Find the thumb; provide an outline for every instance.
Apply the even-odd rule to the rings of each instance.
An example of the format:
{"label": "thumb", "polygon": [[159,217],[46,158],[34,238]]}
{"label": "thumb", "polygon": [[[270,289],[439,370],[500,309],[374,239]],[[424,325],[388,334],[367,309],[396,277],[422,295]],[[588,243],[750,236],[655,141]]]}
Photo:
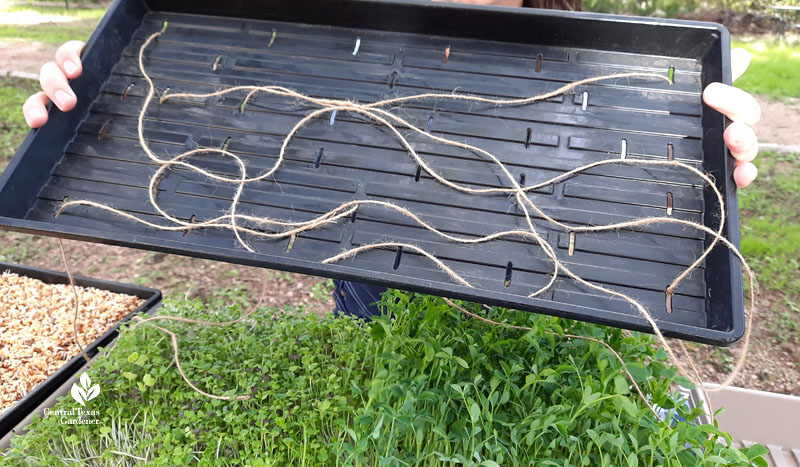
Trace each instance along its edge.
{"label": "thumb", "polygon": [[743,48],[736,48],[731,51],[731,59],[732,81],[735,81],[745,73],[752,59],[753,55]]}

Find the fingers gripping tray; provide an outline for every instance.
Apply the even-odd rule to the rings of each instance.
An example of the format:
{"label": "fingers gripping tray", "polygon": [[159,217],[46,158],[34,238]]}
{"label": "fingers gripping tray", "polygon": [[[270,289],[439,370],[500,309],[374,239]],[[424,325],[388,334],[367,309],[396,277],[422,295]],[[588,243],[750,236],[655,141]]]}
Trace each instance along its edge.
{"label": "fingers gripping tray", "polygon": [[[701,103],[701,89],[712,81],[730,82],[729,33],[716,24],[523,9],[488,8],[434,3],[362,1],[274,1],[266,9],[256,1],[229,2],[115,1],[86,46],[83,75],[72,82],[80,104],[69,114],[52,108],[48,125],[30,133],[0,180],[0,223],[4,229],[127,246],[377,284],[646,331],[649,324],[628,301],[577,282],[561,270],[552,285],[534,297],[529,296],[549,284],[555,267],[542,245],[528,235],[508,235],[480,243],[466,241],[499,232],[528,230],[526,209],[541,240],[565,267],[587,281],[629,296],[646,307],[666,335],[724,345],[735,342],[745,331],[740,263],[726,247],[718,244],[667,300],[666,288],[701,255],[713,236],[684,224],[662,222],[601,231],[579,230],[645,218],[680,219],[719,229],[720,207],[716,194],[695,172],[671,165],[638,165],[629,161],[678,161],[710,176],[725,200],[724,236],[738,246],[738,223],[732,161],[723,144],[724,117]],[[367,114],[344,110],[319,114],[297,128],[299,121],[320,107],[295,95],[238,91],[201,98],[158,99],[171,93],[213,93],[237,86],[277,86],[319,99],[342,99],[362,103],[424,93],[463,94],[501,100],[535,96],[587,78],[622,73],[651,74],[584,83],[538,102],[510,105],[437,97],[399,102],[380,107],[419,129],[396,125],[397,133]],[[167,28],[143,50],[142,65],[153,81],[155,95],[143,115],[142,138],[155,157],[166,160],[196,148],[199,153],[181,160],[203,170],[177,164],[163,169],[151,191],[161,214],[150,200],[151,179],[160,168],[140,145],[138,119],[150,89],[140,70],[139,53],[148,37]],[[271,237],[353,201],[364,202],[297,234]],[[511,191],[473,193],[468,190],[512,189],[512,178],[522,187],[541,185],[526,192],[537,213]],[[295,129],[276,171],[251,183],[230,183],[241,178],[258,178],[276,165],[286,135]],[[541,183],[576,168],[609,159],[629,162],[601,164],[552,183]],[[476,146],[498,157],[499,165],[482,153],[444,143],[428,135]],[[250,232],[217,226],[190,227],[221,216]],[[332,262],[322,262],[349,249],[384,244]],[[115,213],[89,204],[71,205],[55,216],[63,202],[82,200],[113,208]],[[452,189],[435,175],[469,189]],[[268,224],[255,218],[268,218],[284,224]]]}

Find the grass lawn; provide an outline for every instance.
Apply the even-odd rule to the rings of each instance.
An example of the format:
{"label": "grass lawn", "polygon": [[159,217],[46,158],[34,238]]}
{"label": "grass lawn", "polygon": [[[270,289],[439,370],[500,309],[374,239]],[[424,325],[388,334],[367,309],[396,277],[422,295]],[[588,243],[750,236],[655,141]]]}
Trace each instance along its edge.
{"label": "grass lawn", "polygon": [[27,97],[38,89],[38,81],[12,78],[0,78],[0,174],[29,130],[20,109]]}
{"label": "grass lawn", "polygon": [[747,72],[734,84],[739,87],[749,92],[769,96],[776,99],[785,99],[791,97],[800,97],[800,45],[774,39],[740,39],[732,41],[732,47],[743,47],[755,55]]}
{"label": "grass lawn", "polygon": [[791,155],[763,152],[758,158],[759,176],[755,184],[739,192],[741,240],[742,252],[757,273],[761,291],[774,293],[778,298],[776,306],[787,319],[781,320],[781,331],[793,335],[800,341],[800,292],[800,154]]}
{"label": "grass lawn", "polygon": [[765,151],[759,157],[759,177],[753,186],[739,192],[740,209],[742,214],[742,251],[747,256],[753,258],[760,273],[759,281],[762,287],[782,291],[787,294],[800,297],[800,154],[779,154]]}
{"label": "grass lawn", "polygon": [[0,39],[23,39],[27,41],[36,41],[53,44],[58,44],[71,40],[86,40],[104,13],[106,8],[79,9],[73,8],[68,10],[63,8],[45,8],[29,6],[12,6],[0,2]]}

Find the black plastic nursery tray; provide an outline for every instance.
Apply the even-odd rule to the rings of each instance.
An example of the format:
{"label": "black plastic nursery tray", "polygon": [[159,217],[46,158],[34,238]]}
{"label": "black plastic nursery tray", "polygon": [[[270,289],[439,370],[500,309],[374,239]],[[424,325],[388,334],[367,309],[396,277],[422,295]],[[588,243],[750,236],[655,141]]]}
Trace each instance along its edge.
{"label": "black plastic nursery tray", "polygon": [[[37,386],[9,409],[0,415],[0,439],[13,429],[56,390],[78,371],[86,363],[81,355],[77,355],[67,362],[57,371]],[[146,300],[143,304],[124,318],[85,348],[87,354],[90,358],[97,354],[99,348],[108,346],[118,334],[120,324],[132,318],[135,314],[151,312],[161,300],[162,296],[161,291],[155,289],[79,276],[74,276],[76,285],[82,287],[91,287],[116,293],[131,295]],[[69,280],[66,274],[58,272],[8,263],[0,263],[0,273],[9,272],[41,281],[47,284],[68,284]]]}
{"label": "black plastic nursery tray", "polygon": [[[136,119],[149,88],[138,70],[137,57],[144,40],[168,22],[165,33],[146,50],[144,63],[159,92],[209,92],[236,85],[282,85],[313,96],[369,101],[433,91],[511,98],[532,96],[584,78],[626,72],[674,73],[675,85],[654,78],[632,78],[594,83],[536,104],[508,107],[441,100],[408,102],[392,111],[434,134],[468,142],[497,154],[514,176],[530,184],[588,163],[614,157],[683,161],[713,175],[727,202],[726,237],[738,245],[738,217],[731,162],[723,143],[724,117],[701,104],[701,88],[714,81],[730,82],[729,35],[717,24],[526,9],[494,8],[425,2],[321,1],[224,2],[116,0],[86,46],[83,76],[73,82],[80,106],[66,115],[52,108],[48,125],[29,136],[0,180],[0,226],[13,230],[127,246],[397,287],[639,330],[650,328],[629,304],[563,278],[535,300],[526,296],[547,282],[553,267],[537,244],[512,238],[467,247],[443,240],[401,214],[377,206],[361,206],[355,216],[300,235],[293,243],[247,237],[256,254],[244,250],[230,230],[159,231],[92,207],[72,206],[56,219],[52,215],[64,200],[92,200],[162,224],[148,200],[148,182],[155,169],[138,144]],[[302,128],[288,146],[286,163],[270,179],[246,185],[237,213],[287,220],[308,220],[352,199],[385,200],[407,208],[435,227],[455,235],[473,236],[526,227],[523,214],[507,195],[472,196],[441,185],[420,169],[389,130],[356,115],[341,113],[332,120],[327,114]],[[666,285],[700,255],[708,239],[703,233],[677,225],[658,225],[639,230],[576,235],[570,252],[570,235],[536,219],[538,229],[568,267],[586,279],[626,293],[646,305],[667,335],[724,345],[736,341],[744,332],[741,272],[736,258],[721,246],[678,289],[667,312]],[[555,219],[573,225],[599,225],[651,216],[672,216],[718,228],[717,202],[699,178],[675,167],[606,165],[536,191],[531,199]],[[312,108],[295,100],[258,94],[240,111],[245,92],[211,98],[153,102],[146,116],[144,135],[158,157],[167,158],[196,147],[224,147],[244,158],[253,177],[273,165],[284,135]],[[229,208],[234,187],[176,167],[159,183],[158,202],[175,216],[193,223],[221,215]],[[412,144],[437,172],[456,182],[478,188],[510,186],[497,166],[468,151],[433,143],[404,129]],[[319,261],[355,246],[388,241],[411,243],[435,255],[475,287],[457,285],[428,259],[412,251],[372,250],[330,265]],[[216,173],[238,178],[238,169],[231,159],[200,155],[191,161]]]}

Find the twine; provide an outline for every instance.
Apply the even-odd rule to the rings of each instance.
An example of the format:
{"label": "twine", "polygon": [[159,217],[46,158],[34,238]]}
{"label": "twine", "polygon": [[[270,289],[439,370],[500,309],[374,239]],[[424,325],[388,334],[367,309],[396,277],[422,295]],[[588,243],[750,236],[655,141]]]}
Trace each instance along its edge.
{"label": "twine", "polygon": [[[349,216],[363,205],[375,205],[399,212],[427,230],[449,241],[466,244],[480,243],[510,236],[522,237],[538,244],[554,266],[547,284],[530,293],[528,297],[536,297],[551,287],[560,273],[589,288],[626,301],[647,321],[672,363],[684,377],[702,387],[702,382],[690,375],[665,338],[655,320],[643,305],[628,295],[587,281],[573,272],[559,260],[552,246],[541,237],[533,223],[530,210],[553,226],[567,232],[601,232],[625,228],[632,229],[654,224],[677,224],[699,230],[713,238],[697,259],[671,282],[665,292],[669,300],[679,284],[702,263],[717,243],[722,243],[737,256],[750,284],[746,329],[741,353],[733,370],[719,386],[709,391],[720,390],[730,385],[742,368],[748,350],[755,305],[755,276],[738,249],[722,236],[725,222],[725,200],[710,176],[687,164],[677,161],[657,161],[615,158],[590,163],[533,185],[522,186],[495,155],[481,148],[428,133],[382,107],[423,99],[447,99],[500,105],[525,105],[546,99],[569,91],[580,85],[606,80],[635,77],[661,79],[673,83],[669,78],[653,73],[624,73],[593,77],[567,84],[553,91],[531,97],[518,99],[495,99],[457,93],[429,93],[393,98],[366,104],[338,99],[315,98],[281,86],[236,86],[209,93],[164,93],[159,98],[159,103],[181,98],[205,99],[243,91],[248,92],[240,108],[244,109],[250,98],[258,93],[294,98],[321,107],[304,116],[285,136],[276,160],[269,169],[254,177],[248,176],[246,163],[237,155],[225,149],[197,148],[166,159],[160,158],[150,148],[144,136],[145,115],[156,93],[156,88],[144,65],[144,54],[147,47],[162,34],[163,30],[150,36],[138,51],[139,70],[150,87],[139,114],[137,128],[140,145],[149,159],[159,166],[149,181],[149,201],[157,213],[172,224],[154,223],[110,206],[87,200],[74,200],[61,204],[56,212],[56,217],[71,206],[87,206],[103,210],[158,230],[185,231],[201,228],[232,229],[238,243],[248,251],[256,252],[241,235],[272,239],[295,238],[297,234],[331,224]],[[303,126],[325,114],[341,111],[356,114],[381,125],[391,131],[418,166],[438,182],[457,191],[473,195],[513,194],[517,204],[523,211],[528,229],[503,231],[480,237],[461,237],[442,232],[424,221],[407,209],[392,203],[374,200],[355,200],[347,202],[308,221],[290,221],[239,214],[237,208],[245,185],[270,178],[283,164],[286,150],[291,140]],[[609,164],[675,167],[692,172],[713,190],[719,204],[719,225],[716,231],[704,225],[671,217],[650,217],[604,225],[590,226],[571,225],[560,222],[547,215],[527,196],[530,191],[559,182],[590,169]],[[180,167],[200,174],[212,180],[236,186],[228,213],[205,221],[187,222],[170,214],[160,207],[157,198],[158,186],[166,171],[174,167]],[[398,128],[405,128],[431,141],[467,150],[486,158],[497,166],[508,180],[510,187],[496,188],[473,188],[450,181],[428,165]],[[369,250],[392,247],[400,247],[414,251],[430,260],[453,281],[467,287],[473,286],[432,254],[413,244],[396,242],[381,242],[356,247],[322,260],[324,264],[334,263]],[[216,174],[189,163],[184,160],[199,154],[215,154],[233,159],[240,170],[236,178]],[[267,232],[240,225],[240,222],[251,222],[257,226],[284,227],[283,231]],[[197,324],[212,325],[206,321],[177,319]],[[177,340],[172,337],[177,361]],[[154,319],[139,321],[137,325]]]}
{"label": "twine", "polygon": [[84,347],[81,342],[77,324],[79,319],[80,305],[80,299],[76,283],[74,277],[71,272],[66,255],[62,239],[58,239],[62,259],[72,292],[74,305],[74,312],[72,325],[75,342],[79,349],[81,356],[83,357],[86,364],[90,364],[90,359]]}

